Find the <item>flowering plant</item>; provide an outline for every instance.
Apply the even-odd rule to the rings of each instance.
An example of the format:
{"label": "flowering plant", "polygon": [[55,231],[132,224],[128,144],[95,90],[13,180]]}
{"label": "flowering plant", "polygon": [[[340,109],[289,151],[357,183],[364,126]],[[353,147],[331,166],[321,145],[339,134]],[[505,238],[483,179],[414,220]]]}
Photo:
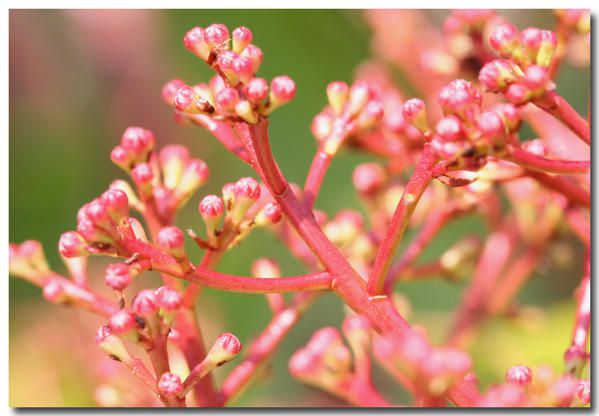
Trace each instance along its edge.
{"label": "flowering plant", "polygon": [[[138,379],[147,397],[134,404],[150,403],[173,407],[226,405],[251,382],[320,293],[331,291],[351,309],[340,327],[324,326],[289,358],[289,373],[296,379],[357,406],[392,406],[372,380],[372,357],[412,396],[414,406],[580,406],[590,404],[589,358],[590,290],[590,123],[556,92],[555,75],[576,38],[589,39],[589,12],[576,10],[558,11],[555,31],[530,28],[521,31],[490,10],[452,12],[443,23],[444,41],[431,29],[416,42],[406,46],[406,33],[386,21],[390,12],[368,12],[378,59],[361,67],[353,84],[331,81],[326,90],[327,104],[314,118],[311,128],[318,146],[303,187],[288,183],[271,150],[268,124],[278,108],[294,100],[296,83],[286,74],[269,80],[256,76],[265,58],[248,27],[228,28],[221,24],[193,28],[184,35],[184,46],[216,72],[207,83],[191,85],[175,78],[162,88],[162,98],[173,109],[176,122],[206,128],[229,152],[254,169],[256,175],[223,185],[221,195],[205,195],[197,206],[204,228],[183,230],[175,225],[176,215],[209,178],[209,166],[182,145],[157,146],[153,132],[140,127],[129,127],[109,156],[133,181],[115,180],[105,192],[79,209],[75,230],[62,234],[58,246],[69,276],[60,275],[48,265],[40,243],[32,240],[10,245],[10,273],[41,287],[46,301],[85,309],[106,319],[96,333],[96,345]],[[556,374],[544,365],[533,370],[520,362],[507,369],[504,383],[480,390],[467,347],[484,320],[507,312],[520,289],[538,265],[549,241],[564,229],[574,233],[587,248],[570,346],[564,351],[564,374]],[[443,277],[451,281],[473,272],[446,342],[434,346],[423,329],[408,324],[393,288],[398,281]],[[197,322],[198,299],[205,287],[226,291],[264,294],[273,315],[269,324],[249,345],[226,331],[207,347]],[[224,254],[248,237],[256,227],[268,227],[309,270],[305,275],[283,276],[276,261],[261,257],[252,266],[252,276],[236,276],[215,271]],[[357,165],[351,179],[368,215],[368,226],[358,211],[341,210],[331,219],[314,207],[322,184],[336,153],[350,147],[384,160]],[[484,241],[472,235],[465,235],[433,262],[418,264],[419,257],[440,232],[456,218],[475,214],[482,217],[489,231]],[[113,300],[92,289],[86,263],[91,256],[111,256],[115,261],[105,268],[104,282],[114,293]],[[398,66],[421,92],[422,98],[407,99],[393,82],[384,65]],[[163,285],[131,293],[130,286],[150,270],[161,274]],[[247,351],[218,387],[213,372],[243,353]],[[185,247],[185,234],[205,253],[200,261],[191,259]],[[396,261],[395,254],[409,227],[419,230]],[[531,125],[540,137],[531,141],[521,137],[523,120]],[[417,14],[405,13],[405,25],[425,25]],[[579,149],[575,161],[564,149]]]}

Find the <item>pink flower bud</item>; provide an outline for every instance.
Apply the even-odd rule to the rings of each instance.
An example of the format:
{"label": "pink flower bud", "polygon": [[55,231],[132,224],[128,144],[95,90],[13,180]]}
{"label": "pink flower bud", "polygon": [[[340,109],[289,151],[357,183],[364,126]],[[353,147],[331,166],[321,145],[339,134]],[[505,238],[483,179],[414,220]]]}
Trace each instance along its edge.
{"label": "pink flower bud", "polygon": [[436,131],[439,136],[445,141],[456,141],[462,138],[464,134],[462,126],[462,121],[455,116],[450,115],[445,117],[444,117],[437,123],[436,127]]}
{"label": "pink flower bud", "polygon": [[459,79],[453,81],[449,84],[441,89],[438,99],[444,114],[449,115],[456,115],[464,120],[469,120],[474,116],[474,112],[479,108],[482,100],[480,93],[470,82]]}
{"label": "pink flower bud", "polygon": [[244,198],[250,199],[256,201],[260,196],[260,186],[258,182],[254,179],[250,177],[246,177],[238,180],[234,185],[233,191],[235,195],[236,200]]}
{"label": "pink flower bud", "polygon": [[381,190],[387,181],[387,175],[383,167],[376,163],[365,163],[357,166],[354,171],[352,177],[354,186],[359,193],[365,196],[372,196]]}
{"label": "pink flower bud", "polygon": [[238,338],[231,333],[225,332],[218,337],[208,353],[206,357],[207,361],[214,363],[215,366],[219,366],[233,359],[241,352],[242,346]]}
{"label": "pink flower bud", "polygon": [[429,129],[426,112],[426,108],[425,103],[420,99],[414,98],[405,102],[402,107],[402,114],[405,120],[410,123],[415,127],[422,132],[428,131]]}
{"label": "pink flower bud", "polygon": [[253,63],[250,58],[243,56],[238,56],[233,62],[232,69],[237,78],[244,84],[248,84],[254,75],[253,67]]}
{"label": "pink flower bud", "polygon": [[136,329],[137,325],[136,319],[134,315],[130,312],[125,310],[120,310],[111,316],[109,322],[110,328],[114,334],[124,334]]}
{"label": "pink flower bud", "polygon": [[346,104],[348,100],[349,94],[349,89],[348,85],[344,82],[340,81],[336,81],[328,84],[326,92],[329,104],[333,110],[336,115],[341,115]]}
{"label": "pink flower bud", "polygon": [[357,124],[363,129],[369,129],[374,127],[383,117],[384,113],[382,102],[373,100],[368,102],[358,117]]}
{"label": "pink flower bud", "polygon": [[126,149],[122,145],[118,145],[112,149],[110,157],[112,162],[116,165],[127,171],[131,168],[131,165],[133,161],[133,155]]}
{"label": "pink flower bud", "polygon": [[184,235],[180,228],[173,226],[162,228],[159,232],[156,239],[159,246],[163,249],[177,258],[181,258],[185,255],[184,240]]}
{"label": "pink flower bud", "polygon": [[207,61],[211,52],[211,48],[206,41],[204,36],[205,32],[203,28],[198,27],[194,27],[187,32],[184,37],[184,43],[186,48],[199,57],[203,60]]}
{"label": "pink flower bud", "polygon": [[523,45],[529,58],[538,65],[544,67],[548,67],[552,61],[553,55],[557,47],[557,37],[553,32],[536,28],[527,28],[521,33],[521,37]]}
{"label": "pink flower bud", "polygon": [[241,56],[249,58],[252,62],[253,67],[252,71],[254,74],[257,73],[263,61],[263,53],[261,49],[253,44],[249,44],[241,53]]}
{"label": "pink flower bud", "polygon": [[511,131],[515,131],[519,128],[521,121],[520,115],[518,109],[514,106],[510,104],[506,103],[495,104],[495,105],[491,107],[491,110],[498,114],[502,119],[506,127]]}
{"label": "pink flower bud", "polygon": [[113,358],[122,361],[127,361],[131,359],[131,358],[123,343],[121,339],[114,335],[112,329],[107,325],[103,325],[96,333],[95,340],[99,347],[103,350]]}
{"label": "pink flower bud", "polygon": [[335,346],[342,345],[342,340],[341,335],[337,329],[333,327],[325,327],[316,331],[312,336],[309,342],[306,346],[307,349],[315,354],[321,355],[326,353],[326,352],[330,347]]}
{"label": "pink flower bud", "polygon": [[148,317],[154,315],[158,310],[156,295],[152,290],[147,289],[139,292],[135,297],[132,302],[132,308],[135,313],[140,316],[144,317]]}
{"label": "pink flower bud", "polygon": [[85,210],[85,215],[89,220],[93,222],[95,226],[109,230],[113,228],[113,223],[109,214],[106,206],[103,200],[98,198],[86,205]]}
{"label": "pink flower bud", "polygon": [[252,41],[253,37],[251,30],[246,27],[238,27],[232,31],[232,50],[237,53],[241,53]]}
{"label": "pink flower bud", "polygon": [[121,146],[134,155],[136,161],[145,161],[146,156],[154,149],[155,139],[153,133],[149,130],[138,127],[130,127],[126,129],[121,138]]}
{"label": "pink flower bud", "polygon": [[520,44],[520,37],[518,29],[513,25],[509,23],[504,23],[495,28],[495,29],[491,34],[489,40],[490,45],[501,54],[508,57]]}
{"label": "pink flower bud", "polygon": [[588,380],[581,380],[578,385],[577,388],[577,396],[580,401],[582,405],[587,405],[590,403],[591,399],[591,390],[590,381]]}
{"label": "pink flower bud", "polygon": [[59,241],[59,251],[62,256],[68,258],[79,257],[88,255],[90,253],[87,249],[87,243],[83,237],[76,232],[71,231],[62,234]]}
{"label": "pink flower bud", "polygon": [[279,205],[273,202],[267,202],[264,206],[260,211],[256,217],[255,220],[256,225],[265,226],[275,224],[279,222],[282,218],[282,211]]}
{"label": "pink flower bud", "polygon": [[141,191],[147,194],[151,194],[152,190],[152,182],[154,179],[154,175],[152,169],[149,164],[145,163],[140,163],[131,171],[131,175],[135,183]]}
{"label": "pink flower bud", "polygon": [[110,244],[114,242],[114,239],[109,235],[107,231],[102,229],[98,227],[90,220],[86,216],[77,222],[77,232],[89,243],[95,243]]}
{"label": "pink flower bud", "polygon": [[268,95],[268,84],[266,80],[262,78],[253,78],[246,85],[244,90],[247,98],[250,102],[254,103],[258,103],[265,99]]}
{"label": "pink flower bud", "polygon": [[176,396],[183,391],[183,385],[179,376],[168,372],[162,374],[158,382],[158,389],[160,394],[167,396]]}
{"label": "pink flower bud", "polygon": [[351,116],[355,116],[359,114],[367,104],[371,97],[371,88],[367,83],[362,81],[358,81],[351,86],[349,93],[348,111]]}
{"label": "pink flower bud", "polygon": [[344,334],[354,349],[360,348],[362,352],[365,352],[369,345],[371,340],[371,325],[367,318],[362,315],[356,314],[352,314],[347,316],[343,322],[342,327]]}
{"label": "pink flower bud", "polygon": [[510,368],[506,374],[506,382],[513,384],[524,386],[529,385],[532,381],[532,372],[530,368],[526,366],[521,365],[517,365]]}
{"label": "pink flower bud", "polygon": [[547,69],[541,66],[535,65],[531,65],[526,69],[524,77],[524,82],[527,87],[531,90],[535,92],[544,92],[549,82],[550,78],[549,73]]}
{"label": "pink flower bud", "polygon": [[219,218],[223,215],[225,207],[222,199],[215,195],[208,195],[202,199],[200,203],[198,208],[200,213],[203,218],[211,219],[215,218]]}
{"label": "pink flower bud", "polygon": [[252,275],[256,277],[267,278],[275,278],[281,276],[281,271],[279,266],[276,261],[268,258],[260,258],[255,261],[252,265],[251,271]]}
{"label": "pink flower bud", "polygon": [[314,117],[311,126],[311,130],[313,135],[318,141],[322,141],[326,139],[331,134],[333,125],[333,119],[329,114],[325,112],[321,112]]}
{"label": "pink flower bud", "polygon": [[507,86],[518,79],[518,76],[516,72],[517,68],[512,62],[507,60],[497,59],[488,63],[480,70],[478,78],[480,82],[488,91],[495,92],[500,92],[505,90]]}
{"label": "pink flower bud", "polygon": [[172,312],[176,310],[181,306],[182,302],[182,297],[179,292],[166,286],[162,286],[155,291],[156,299],[156,303],[158,307],[165,311]]}
{"label": "pink flower bud", "polygon": [[228,81],[232,85],[237,85],[238,81],[237,76],[234,70],[234,62],[238,59],[239,55],[232,51],[226,50],[218,53],[217,63],[220,69],[225,75]]}
{"label": "pink flower bud", "polygon": [[239,95],[236,89],[230,88],[224,88],[216,94],[215,100],[216,106],[220,112],[226,114],[235,112],[235,107],[239,100]]}
{"label": "pink flower bud", "polygon": [[168,82],[162,87],[161,94],[163,99],[166,103],[170,105],[174,105],[174,101],[177,94],[180,89],[187,85],[180,79],[175,79]]}
{"label": "pink flower bud", "polygon": [[477,124],[482,134],[486,137],[493,140],[501,139],[505,138],[506,134],[506,128],[501,117],[496,113],[492,111],[482,112],[477,120]]}
{"label": "pink flower bud", "polygon": [[190,196],[198,189],[205,184],[209,177],[210,171],[207,165],[203,160],[197,159],[191,159],[187,164],[184,170],[179,183],[176,189],[177,198],[184,200]]}
{"label": "pink flower bud", "polygon": [[506,98],[514,105],[518,106],[528,103],[532,97],[532,94],[529,88],[525,84],[521,83],[514,83],[509,86],[505,94]]}
{"label": "pink flower bud", "polygon": [[577,395],[578,385],[576,381],[571,375],[566,375],[561,377],[551,386],[550,390],[551,394],[555,397],[556,401],[555,405],[561,407],[565,407],[570,406],[571,403]]}
{"label": "pink flower bud", "polygon": [[296,91],[296,86],[294,81],[288,76],[285,75],[276,77],[271,80],[270,89],[270,96],[271,104],[276,107],[284,104],[290,101],[294,98]]}
{"label": "pink flower bud", "polygon": [[48,301],[54,303],[64,303],[67,299],[67,295],[64,287],[62,283],[57,279],[49,279],[43,287],[43,297]]}
{"label": "pink flower bud", "polygon": [[110,188],[102,194],[101,198],[108,213],[113,220],[118,222],[129,215],[129,201],[127,196],[125,192],[119,189],[114,188]]}
{"label": "pink flower bud", "polygon": [[299,380],[317,380],[320,376],[322,371],[322,367],[320,364],[320,360],[311,351],[306,348],[302,348],[294,353],[289,360],[289,371],[293,377]]}
{"label": "pink flower bud", "polygon": [[129,266],[121,263],[114,263],[116,264],[111,264],[106,268],[105,277],[105,282],[108,286],[114,290],[119,291],[123,290],[129,286],[132,280],[132,275]]}
{"label": "pink flower bud", "polygon": [[213,24],[204,29],[204,39],[208,45],[212,48],[219,47],[225,47],[229,39],[229,33],[228,29],[225,25],[221,24]]}
{"label": "pink flower bud", "polygon": [[241,100],[243,101],[239,101],[235,107],[236,114],[246,122],[250,124],[256,124],[258,121],[258,116],[254,110],[250,102],[246,100]]}
{"label": "pink flower bud", "polygon": [[164,185],[169,189],[174,189],[178,184],[184,169],[190,157],[187,147],[180,145],[169,145],[162,148],[159,155],[160,162],[163,178]]}

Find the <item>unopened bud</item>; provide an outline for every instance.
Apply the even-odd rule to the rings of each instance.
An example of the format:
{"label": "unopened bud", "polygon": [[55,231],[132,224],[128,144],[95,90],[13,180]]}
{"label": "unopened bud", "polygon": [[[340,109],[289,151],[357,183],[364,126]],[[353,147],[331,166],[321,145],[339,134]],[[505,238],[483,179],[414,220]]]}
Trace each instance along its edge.
{"label": "unopened bud", "polygon": [[233,205],[231,215],[232,222],[235,224],[239,224],[248,209],[257,201],[260,196],[260,186],[256,180],[250,177],[246,177],[238,180],[234,185],[233,191],[235,196],[234,204]]}
{"label": "unopened bud", "polygon": [[198,27],[194,27],[187,32],[184,37],[184,43],[186,48],[195,54],[203,60],[207,61],[209,57],[211,51],[211,47],[206,43],[204,36],[205,32],[203,28]]}
{"label": "unopened bud", "polygon": [[135,297],[132,302],[132,308],[134,312],[138,315],[142,317],[148,317],[152,316],[157,313],[158,309],[156,296],[154,291],[146,289],[139,292]]}
{"label": "unopened bud", "polygon": [[383,188],[387,181],[387,175],[384,168],[380,164],[374,163],[364,163],[357,166],[354,171],[352,177],[354,186],[359,193],[367,197],[376,194]]}
{"label": "unopened bud", "polygon": [[506,382],[513,384],[524,386],[529,385],[532,381],[532,372],[530,368],[526,366],[521,365],[517,365],[510,368],[506,374]]}
{"label": "unopened bud", "polygon": [[296,86],[294,81],[288,76],[285,75],[276,77],[271,80],[270,89],[270,100],[272,108],[275,108],[285,104],[292,100],[294,98],[296,91]]}
{"label": "unopened bud", "polygon": [[405,120],[410,123],[420,131],[423,133],[427,132],[431,129],[428,124],[425,103],[420,99],[414,98],[405,102],[402,107],[402,113]]}
{"label": "unopened bud", "polygon": [[229,39],[229,33],[228,29],[225,25],[221,24],[213,24],[204,29],[204,39],[211,49],[218,47],[226,47]]}
{"label": "unopened bud", "polygon": [[266,226],[275,224],[279,222],[282,218],[282,211],[279,205],[273,202],[267,202],[264,206],[256,216],[255,219],[255,224],[259,226]]}
{"label": "unopened bud", "polygon": [[162,374],[158,382],[158,390],[160,394],[173,397],[179,395],[183,390],[183,384],[179,376],[171,373],[167,372]]}
{"label": "unopened bud", "polygon": [[281,276],[281,271],[279,265],[274,260],[267,258],[260,258],[255,261],[252,265],[251,271],[253,276],[257,277],[266,278],[275,278]]}
{"label": "unopened bud", "polygon": [[105,272],[105,282],[108,286],[114,290],[119,291],[123,290],[129,286],[132,280],[132,274],[129,266],[121,263],[109,264]]}
{"label": "unopened bud", "polygon": [[185,167],[188,162],[190,156],[187,147],[180,145],[168,145],[161,149],[159,156],[164,185],[171,190],[177,187]]}
{"label": "unopened bud", "polygon": [[235,109],[235,113],[246,122],[249,124],[257,124],[259,119],[258,114],[254,110],[251,103],[247,100],[241,100],[236,104]]}
{"label": "unopened bud", "polygon": [[205,184],[209,177],[210,172],[208,166],[203,160],[197,159],[191,159],[187,164],[182,174],[178,185],[175,191],[176,197],[181,201],[185,201],[204,184]]}
{"label": "unopened bud", "polygon": [[62,234],[59,241],[59,251],[62,256],[68,258],[79,257],[88,255],[90,253],[87,249],[87,243],[83,237],[76,232],[71,231]]}
{"label": "unopened bud", "polygon": [[244,90],[247,98],[250,102],[255,104],[259,103],[265,99],[268,95],[269,88],[267,81],[263,78],[252,78],[246,85]]}
{"label": "unopened bud", "polygon": [[238,54],[242,52],[252,41],[253,37],[251,30],[246,27],[238,27],[232,31],[232,50]]}
{"label": "unopened bud", "polygon": [[242,347],[241,343],[236,336],[227,332],[222,334],[218,337],[208,353],[206,357],[206,360],[212,363],[216,366],[219,366],[234,359],[241,351]]}
{"label": "unopened bud", "polygon": [[241,56],[249,58],[252,62],[253,67],[252,71],[254,74],[257,73],[263,61],[263,53],[261,49],[253,44],[249,44],[241,53]]}
{"label": "unopened bud", "polygon": [[342,114],[349,97],[349,89],[348,85],[344,82],[339,81],[335,81],[328,84],[326,92],[329,104],[334,112],[338,116]]}

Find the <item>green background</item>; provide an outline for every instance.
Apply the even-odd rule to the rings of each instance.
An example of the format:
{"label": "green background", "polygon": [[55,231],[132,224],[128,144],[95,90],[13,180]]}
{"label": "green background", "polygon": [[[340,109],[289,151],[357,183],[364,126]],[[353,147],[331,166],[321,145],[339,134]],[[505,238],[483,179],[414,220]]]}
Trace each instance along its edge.
{"label": "green background", "polygon": [[[49,261],[59,272],[63,269],[55,247],[60,233],[74,228],[77,208],[102,192],[114,178],[123,178],[122,172],[109,162],[109,153],[128,125],[139,125],[155,131],[159,145],[177,141],[190,147],[193,155],[206,159],[211,169],[211,180],[187,205],[177,224],[200,227],[196,206],[201,195],[218,192],[222,184],[252,173],[249,169],[223,150],[210,136],[198,128],[173,124],[171,111],[160,99],[160,88],[167,79],[180,78],[192,84],[208,79],[212,72],[182,46],[182,36],[191,26],[221,22],[232,28],[240,24],[250,27],[266,58],[259,74],[266,78],[288,73],[299,87],[295,100],[272,115],[270,128],[273,150],[289,181],[303,183],[315,146],[309,127],[312,117],[325,105],[325,87],[331,80],[351,81],[355,67],[369,57],[370,32],[359,11],[309,10],[196,10],[121,12],[110,19],[122,19],[125,30],[112,20],[124,38],[101,32],[102,23],[94,22],[94,30],[74,11],[10,11],[10,125],[9,208],[10,240],[16,242],[32,238],[43,242]],[[506,368],[521,361],[532,364],[547,362],[561,370],[561,355],[570,332],[572,311],[572,291],[581,273],[579,264],[567,269],[552,269],[534,278],[519,299],[525,304],[542,305],[547,313],[532,319],[537,324],[527,326],[516,320],[497,320],[486,327],[474,348],[474,357],[484,385],[500,381]],[[41,301],[39,290],[19,280],[10,279],[11,397],[12,405],[94,405],[89,376],[63,356],[56,362],[46,358],[43,344],[29,350],[21,348],[31,327],[49,320],[67,329],[71,321],[68,314],[57,315],[57,307]],[[278,350],[269,377],[241,397],[237,405],[304,405],[308,403],[339,404],[333,399],[297,383],[288,375],[286,362],[291,353],[306,342],[314,329],[327,325],[338,325],[343,315],[342,305],[333,295],[321,297]],[[270,318],[263,296],[230,294],[207,290],[201,301],[200,318],[208,336],[227,329],[246,341],[260,331]],[[441,338],[464,285],[432,281],[399,285],[398,290],[410,297],[414,310],[412,320],[428,327],[434,340]],[[248,275],[251,262],[264,254],[279,260],[286,275],[305,271],[267,231],[259,230],[223,259],[219,271]],[[316,206],[331,214],[343,208],[361,209],[350,180],[354,165],[372,157],[344,152],[333,163]],[[582,111],[586,111],[589,71],[565,67],[558,80],[559,91]],[[22,377],[37,360],[43,368],[63,366],[57,374],[59,397],[47,397]],[[477,218],[468,218],[447,228],[426,253],[426,259],[439,255],[458,235],[477,229],[484,233]],[[553,18],[550,11],[523,11],[509,14],[521,28],[534,24],[549,27]],[[377,371],[377,381],[393,400],[406,399],[401,391]],[[71,345],[57,333],[51,333],[53,350],[68,355]],[[96,326],[89,326],[78,335],[83,342],[92,344]],[[89,32],[100,38],[100,55],[89,42]],[[95,258],[91,263],[100,277],[104,261]],[[446,11],[430,12],[435,22],[441,22]],[[20,354],[25,350],[32,355],[23,360]],[[229,370],[225,367],[218,371],[220,378]],[[137,22],[129,30],[127,21]],[[196,259],[200,253],[190,247]],[[86,18],[95,18],[90,10]]]}

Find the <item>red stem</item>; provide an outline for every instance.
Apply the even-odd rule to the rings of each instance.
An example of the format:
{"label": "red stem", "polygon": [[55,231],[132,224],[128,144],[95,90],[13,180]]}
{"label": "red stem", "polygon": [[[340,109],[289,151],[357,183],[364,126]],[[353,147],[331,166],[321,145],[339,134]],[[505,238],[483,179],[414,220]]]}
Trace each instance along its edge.
{"label": "red stem", "polygon": [[569,202],[574,203],[589,208],[591,204],[591,196],[589,191],[579,186],[568,178],[560,176],[554,176],[543,173],[530,170],[526,170],[526,174],[533,178],[546,187],[562,194],[568,198]]}
{"label": "red stem", "polygon": [[389,226],[385,237],[380,246],[376,256],[375,262],[372,268],[368,282],[368,292],[372,297],[383,293],[385,281],[394,254],[405,232],[412,214],[420,198],[426,189],[432,178],[432,169],[437,162],[437,158],[433,149],[430,145],[425,144],[420,158],[399,202]]}
{"label": "red stem", "polygon": [[525,168],[536,171],[548,173],[565,174],[587,174],[590,170],[590,161],[576,161],[556,160],[550,159],[535,155],[520,148],[515,147],[511,149],[511,154],[507,159]]}
{"label": "red stem", "polygon": [[304,187],[304,192],[303,196],[305,204],[310,207],[313,207],[323,181],[332,160],[332,155],[326,153],[320,146],[315,155],[309,170]]}
{"label": "red stem", "polygon": [[591,137],[590,126],[586,119],[579,114],[566,100],[554,91],[547,91],[544,95],[533,101],[534,104],[545,111],[551,114],[560,120],[586,143],[590,145],[591,141]]}

